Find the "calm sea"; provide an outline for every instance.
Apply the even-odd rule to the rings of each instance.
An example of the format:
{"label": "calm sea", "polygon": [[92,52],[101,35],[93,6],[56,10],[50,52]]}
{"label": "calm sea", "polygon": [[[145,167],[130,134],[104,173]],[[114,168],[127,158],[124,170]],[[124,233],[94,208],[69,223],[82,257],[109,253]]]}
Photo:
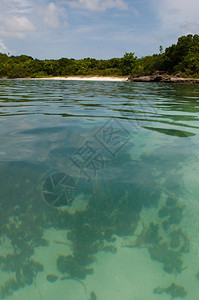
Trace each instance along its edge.
{"label": "calm sea", "polygon": [[148,300],[180,298],[198,300],[199,272],[199,191],[199,86],[188,84],[71,81],[61,80],[0,80],[0,299],[11,299],[82,300]]}

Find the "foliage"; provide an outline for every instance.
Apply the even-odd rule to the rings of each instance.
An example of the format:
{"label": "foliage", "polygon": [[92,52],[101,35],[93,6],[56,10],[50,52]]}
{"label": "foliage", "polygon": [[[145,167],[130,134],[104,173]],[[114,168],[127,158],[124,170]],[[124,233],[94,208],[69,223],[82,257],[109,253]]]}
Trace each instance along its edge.
{"label": "foliage", "polygon": [[134,53],[130,52],[132,53],[125,53],[124,57],[121,60],[121,67],[122,75],[127,75],[131,74],[132,71],[136,63],[136,57],[134,57]]}

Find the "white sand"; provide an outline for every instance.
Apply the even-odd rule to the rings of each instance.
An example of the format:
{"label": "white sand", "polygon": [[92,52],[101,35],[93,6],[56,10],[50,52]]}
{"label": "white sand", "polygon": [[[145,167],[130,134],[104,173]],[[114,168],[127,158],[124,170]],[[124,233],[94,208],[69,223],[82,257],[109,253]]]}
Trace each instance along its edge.
{"label": "white sand", "polygon": [[57,77],[41,78],[36,78],[34,79],[39,79],[56,80],[70,80],[75,81],[73,80],[90,81],[122,81],[120,82],[127,81],[128,79],[128,77],[120,77],[104,76],[71,76],[67,77]]}

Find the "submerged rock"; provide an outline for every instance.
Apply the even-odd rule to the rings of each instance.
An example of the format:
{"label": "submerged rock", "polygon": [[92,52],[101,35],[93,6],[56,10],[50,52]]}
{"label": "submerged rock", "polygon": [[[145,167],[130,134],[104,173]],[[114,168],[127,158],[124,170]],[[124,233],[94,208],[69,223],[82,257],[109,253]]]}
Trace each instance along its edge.
{"label": "submerged rock", "polygon": [[169,207],[175,207],[177,204],[177,199],[173,197],[168,197],[166,202],[166,206]]}
{"label": "submerged rock", "polygon": [[163,268],[165,272],[170,273],[175,273],[173,274],[180,273],[183,269],[183,262],[181,258],[181,253],[174,250],[168,248],[167,244],[163,244],[158,246],[151,248],[153,247],[148,248],[148,250],[152,259],[160,262],[163,263]]}
{"label": "submerged rock", "polygon": [[87,274],[91,274],[93,271],[93,269],[91,268],[86,268],[84,265],[80,264],[76,257],[70,255],[66,256],[60,255],[57,260],[57,267],[59,271],[63,274],[65,274],[67,273],[72,277],[80,279],[85,279]]}
{"label": "submerged rock", "polygon": [[158,224],[150,223],[148,227],[144,226],[143,230],[141,232],[137,237],[137,238],[134,242],[127,245],[123,245],[126,247],[138,247],[138,248],[142,247],[146,247],[152,245],[158,245],[162,238],[159,234],[159,226]]}
{"label": "submerged rock", "polygon": [[196,277],[197,280],[199,280],[199,271],[198,271],[195,277]]}
{"label": "submerged rock", "polygon": [[103,247],[102,247],[101,251],[115,253],[117,252],[117,248],[113,245],[107,245]]}
{"label": "submerged rock", "polygon": [[171,297],[171,299],[178,298],[176,297],[184,298],[187,294],[186,289],[185,291],[184,287],[176,285],[175,283],[172,283],[169,287],[165,288],[159,288],[161,287],[156,288],[153,290],[154,294],[161,294],[165,292],[166,293],[170,295]]}
{"label": "submerged rock", "polygon": [[19,289],[20,287],[19,283],[15,280],[13,279],[9,279],[11,280],[8,280],[1,286],[0,291],[0,299],[4,298],[13,294],[13,292]]}
{"label": "submerged rock", "polygon": [[46,277],[47,280],[52,283],[56,281],[59,277],[57,275],[53,274],[48,274]]}
{"label": "submerged rock", "polygon": [[181,228],[178,229],[173,231],[170,234],[171,239],[170,240],[170,247],[173,248],[180,250],[180,252],[184,252],[185,253],[189,252],[190,244],[188,239],[184,233],[183,232]]}
{"label": "submerged rock", "polygon": [[97,300],[97,297],[94,291],[91,291],[89,300]]}

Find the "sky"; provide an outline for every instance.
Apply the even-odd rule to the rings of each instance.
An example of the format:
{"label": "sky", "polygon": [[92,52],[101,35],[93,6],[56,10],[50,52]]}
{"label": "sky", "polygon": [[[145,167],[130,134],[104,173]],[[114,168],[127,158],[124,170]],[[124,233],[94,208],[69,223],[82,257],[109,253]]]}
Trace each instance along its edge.
{"label": "sky", "polygon": [[134,52],[136,57],[140,57],[159,53],[159,48],[161,44],[164,49],[172,44],[177,42],[178,37],[189,34],[199,34],[199,0],[152,0],[58,0],[54,1],[42,0],[0,0],[0,52],[12,55],[20,55],[25,54],[40,59],[58,59],[63,57],[79,59],[89,57],[99,59],[107,59],[115,57],[121,57],[127,52]]}

